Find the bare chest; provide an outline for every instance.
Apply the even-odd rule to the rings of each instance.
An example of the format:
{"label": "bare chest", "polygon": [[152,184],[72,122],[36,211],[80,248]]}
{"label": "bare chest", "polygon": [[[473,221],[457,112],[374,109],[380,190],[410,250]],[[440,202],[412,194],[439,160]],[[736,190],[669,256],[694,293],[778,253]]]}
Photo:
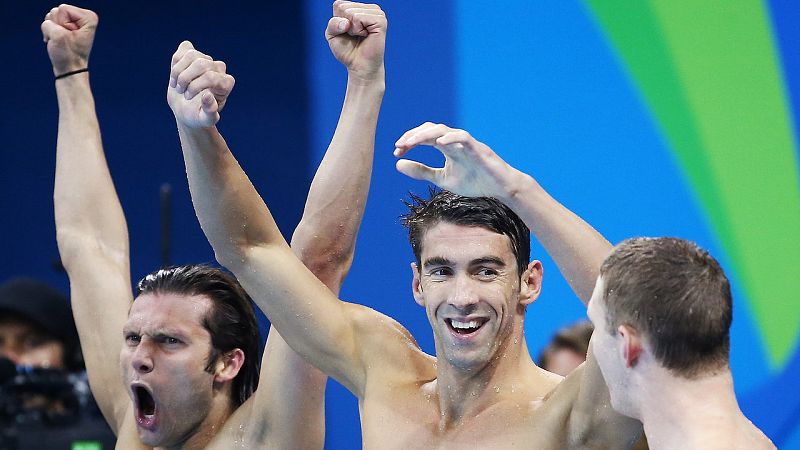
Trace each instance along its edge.
{"label": "bare chest", "polygon": [[419,388],[395,389],[366,397],[361,406],[361,418],[363,445],[365,449],[461,449],[465,448],[520,449],[567,449],[567,417],[562,408],[533,399],[523,398],[500,399],[495,403],[475,414],[449,424],[443,420],[438,400],[433,396],[426,396]]}

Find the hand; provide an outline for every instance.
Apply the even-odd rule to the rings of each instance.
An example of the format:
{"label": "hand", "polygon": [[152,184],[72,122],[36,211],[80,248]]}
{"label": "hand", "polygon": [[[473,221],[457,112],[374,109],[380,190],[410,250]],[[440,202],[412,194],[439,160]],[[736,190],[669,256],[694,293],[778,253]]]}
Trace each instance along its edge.
{"label": "hand", "polygon": [[98,23],[98,16],[93,11],[64,4],[52,9],[45,17],[41,25],[41,30],[53,68],[54,74],[58,75],[68,72],[88,67],[88,61]]}
{"label": "hand", "polygon": [[383,76],[383,63],[387,23],[385,14],[378,6],[340,0],[336,0],[333,5],[333,16],[329,21],[325,34],[332,52],[338,61],[345,65],[350,75],[362,81],[369,82]]}
{"label": "hand", "polygon": [[521,173],[502,160],[491,148],[475,139],[467,131],[450,128],[444,125],[427,122],[406,132],[395,144],[394,156],[401,157],[414,147],[420,145],[433,146],[445,156],[444,168],[432,168],[421,163],[404,159],[397,160],[396,167],[398,171],[412,178],[432,182],[441,188],[463,196],[474,197],[483,196],[503,199],[515,193],[513,187]]}
{"label": "hand", "polygon": [[215,61],[209,56],[197,51],[189,41],[182,41],[172,58],[169,85],[167,91],[167,100],[178,122],[190,128],[203,128],[215,125],[220,117],[219,113],[225,105],[227,98],[231,92],[236,80],[230,75],[226,73],[226,64],[221,61]]}

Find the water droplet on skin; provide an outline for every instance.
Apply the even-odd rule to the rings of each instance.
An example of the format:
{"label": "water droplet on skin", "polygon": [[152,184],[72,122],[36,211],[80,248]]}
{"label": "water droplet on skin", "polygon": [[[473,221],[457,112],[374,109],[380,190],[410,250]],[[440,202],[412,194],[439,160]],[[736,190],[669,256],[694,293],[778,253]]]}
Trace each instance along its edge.
{"label": "water droplet on skin", "polygon": [[501,390],[499,386],[494,386],[494,392],[496,393],[500,393]]}

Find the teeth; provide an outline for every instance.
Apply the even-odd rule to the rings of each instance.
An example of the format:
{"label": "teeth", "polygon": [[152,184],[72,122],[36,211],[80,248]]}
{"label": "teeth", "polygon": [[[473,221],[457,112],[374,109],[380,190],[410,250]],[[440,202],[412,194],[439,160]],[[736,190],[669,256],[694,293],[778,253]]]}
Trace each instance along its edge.
{"label": "teeth", "polygon": [[461,329],[479,328],[479,323],[477,320],[473,320],[468,322],[461,322],[454,319],[451,319],[452,328]]}

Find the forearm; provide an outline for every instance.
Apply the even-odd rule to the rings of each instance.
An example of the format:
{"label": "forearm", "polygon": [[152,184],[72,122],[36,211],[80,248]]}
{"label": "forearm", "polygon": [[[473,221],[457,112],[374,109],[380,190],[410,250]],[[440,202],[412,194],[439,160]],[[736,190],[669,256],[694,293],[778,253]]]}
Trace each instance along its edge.
{"label": "forearm", "polygon": [[55,81],[59,108],[55,187],[54,197],[56,226],[59,246],[64,264],[69,270],[76,253],[85,251],[87,246],[101,250],[110,258],[127,268],[128,254],[128,242],[127,227],[104,156],[100,133],[87,72]]}
{"label": "forearm", "polygon": [[298,259],[287,245],[266,206],[229,150],[223,139],[215,128],[190,129],[179,125],[179,132],[183,148],[192,199],[201,226],[215,252],[218,261],[232,271],[245,289],[293,349],[327,373],[341,378],[352,378],[345,373],[352,371],[355,352],[351,325],[344,306]]}
{"label": "forearm", "polygon": [[501,200],[519,215],[556,263],[559,269],[574,291],[584,304],[588,304],[603,260],[610,252],[612,247],[605,238],[590,225],[550,196],[533,178],[515,169],[511,169],[507,193]]}
{"label": "forearm", "polygon": [[326,284],[335,292],[349,269],[353,256],[357,233],[363,216],[371,177],[376,127],[385,86],[384,80],[381,76],[371,82],[350,78],[338,124],[331,142],[311,184],[303,216],[292,238],[292,247],[304,263]]}
{"label": "forearm", "polygon": [[287,246],[267,207],[234,157],[216,127],[202,128],[188,128],[178,123],[178,129],[186,166],[191,196],[200,224],[220,263],[234,271],[243,261],[244,255],[250,248],[258,246]]}

